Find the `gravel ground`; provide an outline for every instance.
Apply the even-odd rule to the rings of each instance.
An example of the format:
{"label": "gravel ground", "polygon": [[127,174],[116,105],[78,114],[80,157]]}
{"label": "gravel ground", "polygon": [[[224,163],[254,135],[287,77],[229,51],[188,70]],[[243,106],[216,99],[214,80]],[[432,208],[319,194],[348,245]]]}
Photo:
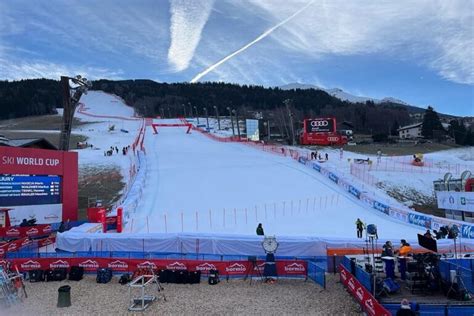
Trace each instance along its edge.
{"label": "gravel ground", "polygon": [[[269,284],[253,281],[251,285],[248,281],[238,280],[222,281],[214,286],[208,285],[203,278],[200,284],[191,285],[171,284],[163,284],[166,301],[160,296],[144,313],[135,311],[135,314],[157,315],[155,314],[176,315],[290,315],[358,315],[358,307],[340,283],[336,283],[338,276],[328,275],[326,291],[311,281],[280,279],[274,284]],[[80,282],[69,281],[57,282],[26,283],[29,297],[22,304],[0,312],[1,315],[116,315],[132,314],[127,311],[129,302],[128,287],[118,284],[118,277],[114,277],[109,284],[96,284],[94,276],[87,276]],[[72,306],[67,308],[57,308],[57,289],[61,286],[67,284],[71,286],[71,296]]]}

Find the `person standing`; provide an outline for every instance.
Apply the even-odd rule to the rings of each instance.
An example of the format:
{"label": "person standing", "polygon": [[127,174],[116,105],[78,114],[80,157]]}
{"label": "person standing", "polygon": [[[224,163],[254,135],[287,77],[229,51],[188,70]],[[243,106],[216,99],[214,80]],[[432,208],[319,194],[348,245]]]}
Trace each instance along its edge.
{"label": "person standing", "polygon": [[327,152],[326,154],[325,152],[325,160],[328,161],[328,157],[329,157]]}
{"label": "person standing", "polygon": [[410,245],[405,241],[407,240],[402,239],[401,241],[401,245],[399,250],[395,251],[395,253],[398,253],[399,257],[398,256],[399,266],[399,270],[401,277],[402,280],[406,280],[407,257],[412,251],[412,249]]}
{"label": "person standing", "polygon": [[377,163],[380,163],[381,161],[382,152],[381,149],[378,149],[377,154]]}
{"label": "person standing", "polygon": [[365,224],[359,219],[361,218],[357,218],[356,225],[357,232],[357,236],[358,238],[362,238],[363,232],[364,228],[365,230]]}
{"label": "person standing", "polygon": [[401,305],[399,310],[397,311],[396,316],[413,316],[417,314],[413,311],[412,311],[408,300],[407,299],[404,299],[401,301]]}
{"label": "person standing", "polygon": [[382,258],[382,259],[385,264],[385,270],[387,278],[389,278],[394,279],[395,275],[394,268],[395,268],[394,263],[394,258],[393,247],[391,241],[385,241],[387,242],[383,245]]}
{"label": "person standing", "polygon": [[256,234],[260,236],[263,236],[264,235],[264,231],[263,228],[262,223],[259,223],[257,228],[256,230]]}
{"label": "person standing", "polygon": [[340,153],[340,159],[344,158],[343,157],[343,155],[344,151],[342,146],[339,151]]}

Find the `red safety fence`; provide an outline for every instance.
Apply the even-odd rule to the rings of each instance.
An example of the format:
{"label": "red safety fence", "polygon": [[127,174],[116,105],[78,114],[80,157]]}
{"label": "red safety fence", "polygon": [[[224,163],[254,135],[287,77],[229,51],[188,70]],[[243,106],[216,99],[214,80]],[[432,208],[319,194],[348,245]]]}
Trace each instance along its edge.
{"label": "red safety fence", "polygon": [[[159,269],[199,271],[206,273],[213,269],[218,270],[221,276],[241,276],[262,274],[264,270],[265,261],[259,259],[255,267],[251,261],[221,261],[166,259],[156,259],[96,258],[23,258],[19,259],[8,259],[0,260],[0,265],[10,262],[18,267],[20,271],[38,270],[42,270],[58,268],[69,268],[73,266],[83,267],[86,272],[95,272],[100,268],[109,268],[116,272],[133,272],[138,269],[150,268]],[[276,260],[277,276],[290,277],[307,277],[307,262],[302,260]]]}
{"label": "red safety fence", "polygon": [[383,305],[379,303],[373,295],[359,282],[355,276],[353,276],[342,264],[339,266],[340,270],[340,280],[343,285],[347,288],[350,294],[354,297],[361,307],[368,315],[373,316],[387,316],[392,315]]}
{"label": "red safety fence", "polygon": [[27,237],[19,239],[0,245],[0,258],[1,258],[5,256],[7,252],[12,252],[17,251],[25,247],[35,245],[39,248],[55,243],[56,236],[50,236],[45,238],[37,240],[31,240],[31,239]]}
{"label": "red safety fence", "polygon": [[0,238],[14,238],[33,237],[31,238],[48,235],[52,232],[52,228],[50,224],[41,224],[39,225],[24,227],[7,227],[9,228],[1,227],[0,230]]}

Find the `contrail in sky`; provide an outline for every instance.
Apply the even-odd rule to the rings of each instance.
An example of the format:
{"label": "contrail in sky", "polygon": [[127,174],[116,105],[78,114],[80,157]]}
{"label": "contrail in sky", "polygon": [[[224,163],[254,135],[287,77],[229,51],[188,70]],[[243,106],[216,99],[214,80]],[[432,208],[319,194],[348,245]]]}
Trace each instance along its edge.
{"label": "contrail in sky", "polygon": [[215,69],[219,66],[240,53],[244,51],[248,48],[255,44],[269,35],[274,31],[288,22],[294,18],[316,1],[314,0],[308,3],[303,7],[287,18],[276,25],[269,29],[247,44],[229,55],[223,58],[217,62],[195,76],[190,82],[194,83],[200,80],[204,76]]}

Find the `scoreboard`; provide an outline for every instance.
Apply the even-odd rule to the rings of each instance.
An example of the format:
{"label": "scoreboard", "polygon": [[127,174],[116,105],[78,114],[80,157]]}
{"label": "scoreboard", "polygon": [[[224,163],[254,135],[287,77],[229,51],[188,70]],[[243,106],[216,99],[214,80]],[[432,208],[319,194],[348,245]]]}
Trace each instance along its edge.
{"label": "scoreboard", "polygon": [[48,176],[0,175],[0,205],[5,206],[35,205],[52,204],[61,204],[61,176]]}

